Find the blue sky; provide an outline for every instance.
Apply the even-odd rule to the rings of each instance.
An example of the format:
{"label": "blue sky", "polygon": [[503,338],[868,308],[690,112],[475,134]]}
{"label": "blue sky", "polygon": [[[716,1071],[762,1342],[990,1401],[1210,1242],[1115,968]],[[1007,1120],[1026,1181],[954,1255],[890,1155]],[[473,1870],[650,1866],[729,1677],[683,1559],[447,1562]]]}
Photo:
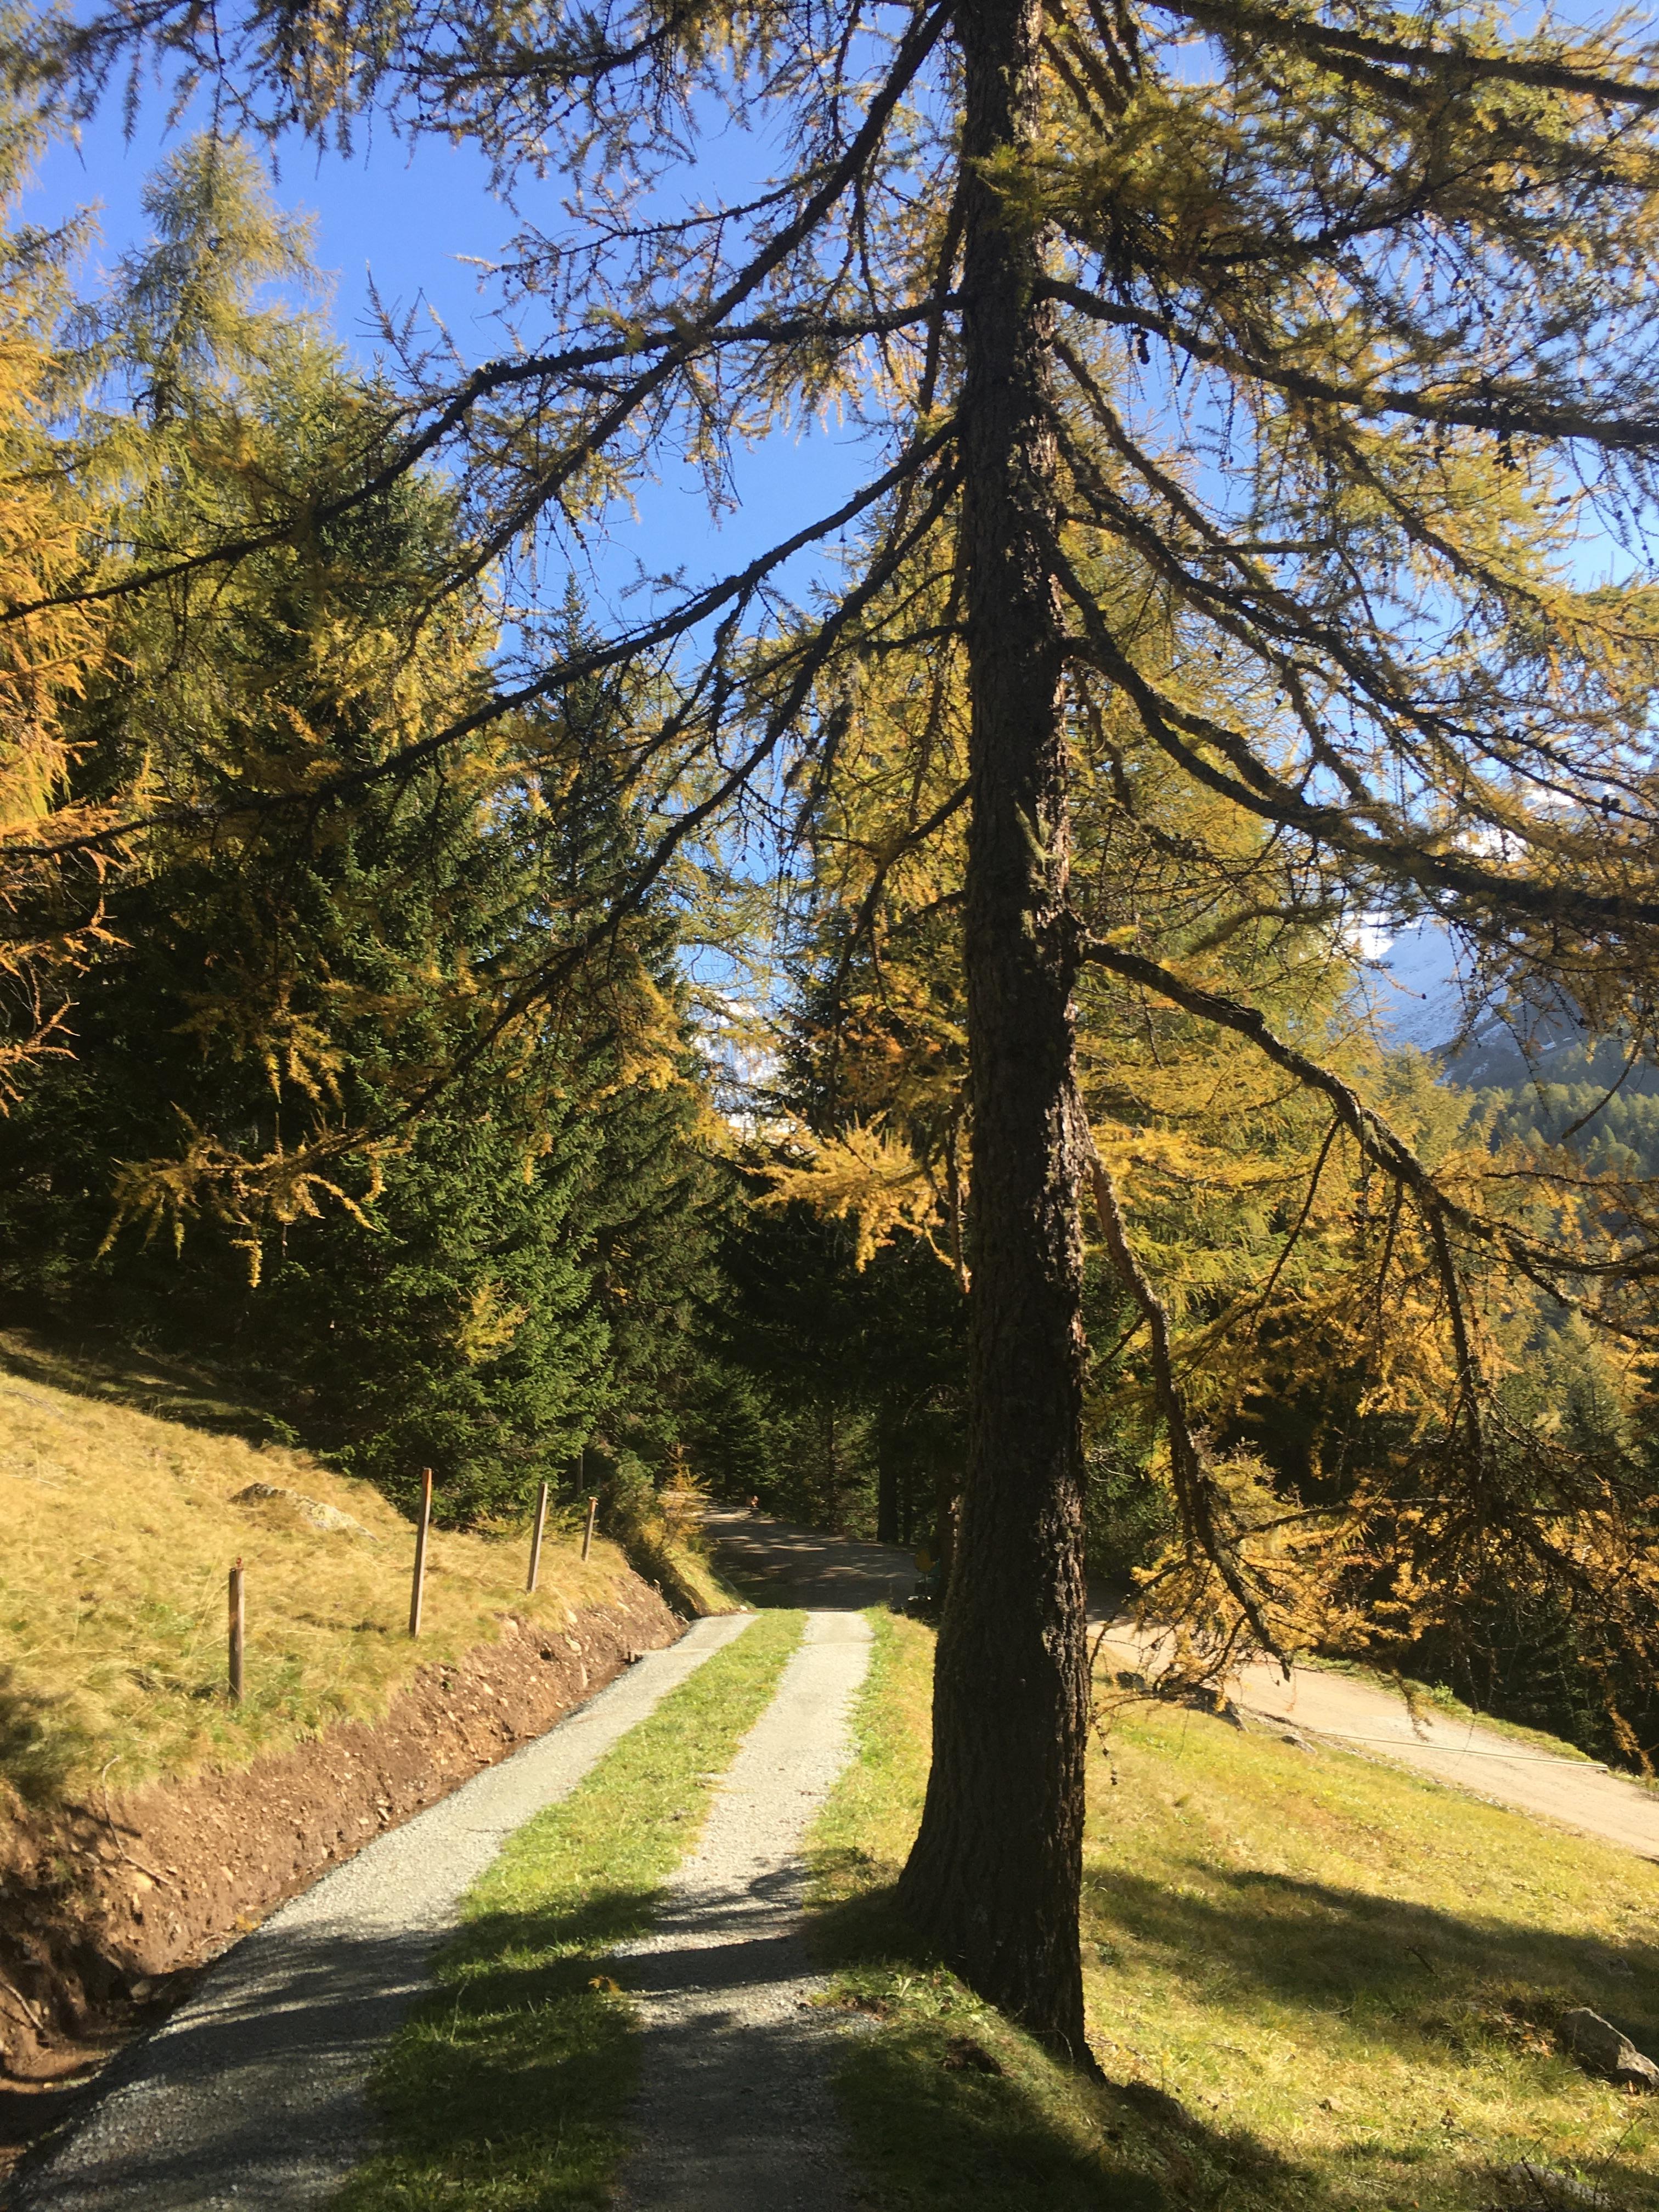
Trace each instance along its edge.
{"label": "blue sky", "polygon": [[[474,150],[427,137],[410,149],[380,131],[348,159],[298,144],[283,158],[274,191],[283,206],[315,217],[315,258],[332,286],[327,314],[338,338],[362,363],[372,360],[377,345],[369,276],[386,307],[400,314],[415,309],[435,338],[434,314],[467,360],[484,359],[506,349],[471,258],[487,260],[507,243],[517,227],[513,211],[490,194],[487,167]],[[800,436],[777,437],[739,462],[741,509],[713,528],[700,487],[687,473],[672,469],[641,504],[638,524],[620,520],[611,557],[583,587],[608,600],[635,574],[638,562],[656,574],[684,565],[690,577],[723,572],[844,498],[864,472],[860,453],[817,428]],[[148,176],[184,135],[163,132],[165,102],[157,92],[141,112],[133,141],[125,140],[117,100],[84,127],[79,145],[59,142],[46,149],[24,210],[32,220],[49,224],[95,204],[101,233],[82,277],[83,289],[97,289],[99,274],[146,234],[140,196]],[[799,589],[808,572],[797,565],[790,580]]]}

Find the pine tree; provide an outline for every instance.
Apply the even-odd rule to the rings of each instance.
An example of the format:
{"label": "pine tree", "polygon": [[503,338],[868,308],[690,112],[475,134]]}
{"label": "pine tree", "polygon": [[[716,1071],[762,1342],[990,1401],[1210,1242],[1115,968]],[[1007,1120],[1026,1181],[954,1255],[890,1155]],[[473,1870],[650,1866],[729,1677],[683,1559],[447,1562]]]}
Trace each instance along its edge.
{"label": "pine tree", "polygon": [[[447,1518],[511,1510],[568,1462],[619,1398],[638,1425],[671,1427],[672,1346],[697,1265],[699,1080],[683,1038],[671,928],[653,920],[583,1000],[498,1042],[492,1027],[525,941],[599,902],[637,835],[614,775],[616,698],[599,684],[576,688],[475,746],[293,817],[265,799],[382,760],[476,690],[490,628],[479,606],[422,602],[455,526],[452,505],[434,486],[402,477],[311,535],[243,565],[231,591],[125,605],[110,668],[90,690],[73,726],[81,779],[100,792],[164,791],[173,806],[116,901],[115,939],[83,978],[72,1057],[48,1075],[1,1139],[12,1170],[6,1258],[13,1288],[144,1322],[152,1336],[232,1361],[349,1465],[406,1496],[432,1465]],[[306,277],[302,246],[271,213],[256,169],[231,149],[191,144],[147,195],[157,240],[124,267],[116,296],[82,322],[100,354],[106,396],[95,450],[119,460],[123,498],[105,522],[112,538],[181,544],[362,453],[384,410],[303,320],[258,303],[264,280]],[[410,1111],[435,1070],[459,1071],[431,1111]]]}

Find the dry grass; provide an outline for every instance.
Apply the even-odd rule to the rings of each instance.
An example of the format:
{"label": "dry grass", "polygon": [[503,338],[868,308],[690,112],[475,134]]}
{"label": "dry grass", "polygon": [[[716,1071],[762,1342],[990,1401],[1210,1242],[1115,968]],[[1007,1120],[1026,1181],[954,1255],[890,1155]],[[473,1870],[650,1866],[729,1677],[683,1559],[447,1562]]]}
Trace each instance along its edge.
{"label": "dry grass", "polygon": [[[943,2209],[961,2202],[1048,2212],[1076,2203],[1237,2208],[1237,2212],[1466,2212],[1592,2200],[1532,2189],[1514,2171],[1527,2160],[1570,2177],[1625,2212],[1659,2203],[1659,2106],[1590,2078],[1557,2051],[1551,2027],[1565,2008],[1588,2003],[1659,2056],[1659,1866],[1391,1767],[1238,1730],[1210,1716],[1156,1705],[1133,1709],[1115,1730],[1113,1770],[1094,1759],[1085,1900],[1085,1984],[1095,2052],[1127,2094],[1097,2089],[1060,2069],[907,1944],[884,1900],[913,1835],[925,1782],[931,1637],[914,1623],[881,1621],[881,1656],[860,1717],[861,1759],[832,1800],[818,1836],[822,1901],[848,1999],[886,2021],[883,2034],[859,2039],[844,2080],[850,2119],[890,2203]],[[951,2069],[948,2051],[965,2034],[988,2048],[1004,2071]]]}
{"label": "dry grass", "polygon": [[[615,1546],[600,1539],[584,1566],[569,1526],[549,1530],[536,1598],[525,1597],[526,1540],[436,1533],[430,1542],[422,1638],[405,1636],[413,1529],[371,1486],[330,1474],[302,1452],[165,1419],[42,1379],[76,1372],[18,1340],[0,1337],[0,1780],[37,1800],[106,1776],[112,1787],[210,1765],[239,1765],[348,1717],[377,1717],[416,1668],[494,1637],[505,1612],[565,1624],[566,1609],[608,1601],[625,1561]],[[246,1700],[235,1709],[224,1698],[227,1571],[240,1555],[246,1565],[247,1620]],[[320,1532],[283,1500],[238,1504],[235,1495],[257,1482],[296,1492],[349,1515],[368,1534]]]}

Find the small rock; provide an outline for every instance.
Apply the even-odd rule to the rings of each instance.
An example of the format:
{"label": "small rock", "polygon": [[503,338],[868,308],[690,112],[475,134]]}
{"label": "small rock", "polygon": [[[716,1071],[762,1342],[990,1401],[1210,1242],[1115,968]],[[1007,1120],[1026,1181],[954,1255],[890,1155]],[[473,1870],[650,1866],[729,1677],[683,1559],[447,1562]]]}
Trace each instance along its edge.
{"label": "small rock", "polygon": [[1620,2084],[1650,2090],[1659,2088],[1659,2069],[1610,2023],[1585,2007],[1565,2014],[1558,2030],[1563,2045],[1589,2068]]}
{"label": "small rock", "polygon": [[1561,2171],[1529,2160],[1523,2160],[1498,2170],[1494,2178],[1505,2188],[1504,2212],[1583,2212],[1584,2208],[1605,2208],[1611,2203],[1606,2193]]}
{"label": "small rock", "polygon": [[312,1526],[324,1532],[348,1534],[377,1544],[381,1539],[340,1509],[286,1487],[257,1481],[234,1494],[231,1503],[251,1504],[276,1501],[286,1503]]}

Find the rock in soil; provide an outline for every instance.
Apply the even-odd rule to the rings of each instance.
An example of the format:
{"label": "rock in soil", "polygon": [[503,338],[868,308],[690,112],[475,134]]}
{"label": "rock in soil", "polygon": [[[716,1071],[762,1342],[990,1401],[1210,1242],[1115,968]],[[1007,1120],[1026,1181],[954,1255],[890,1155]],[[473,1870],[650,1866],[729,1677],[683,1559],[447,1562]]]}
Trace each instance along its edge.
{"label": "rock in soil", "polygon": [[1659,2068],[1607,2021],[1586,2008],[1566,2012],[1558,2026],[1561,2044],[1590,2069],[1622,2085],[1650,2091],[1659,2087]]}
{"label": "rock in soil", "polygon": [[234,1494],[231,1503],[247,1504],[277,1503],[286,1505],[307,1525],[326,1533],[347,1534],[376,1544],[382,1540],[354,1518],[331,1504],[313,1498],[291,1488],[260,1481],[251,1484]]}

